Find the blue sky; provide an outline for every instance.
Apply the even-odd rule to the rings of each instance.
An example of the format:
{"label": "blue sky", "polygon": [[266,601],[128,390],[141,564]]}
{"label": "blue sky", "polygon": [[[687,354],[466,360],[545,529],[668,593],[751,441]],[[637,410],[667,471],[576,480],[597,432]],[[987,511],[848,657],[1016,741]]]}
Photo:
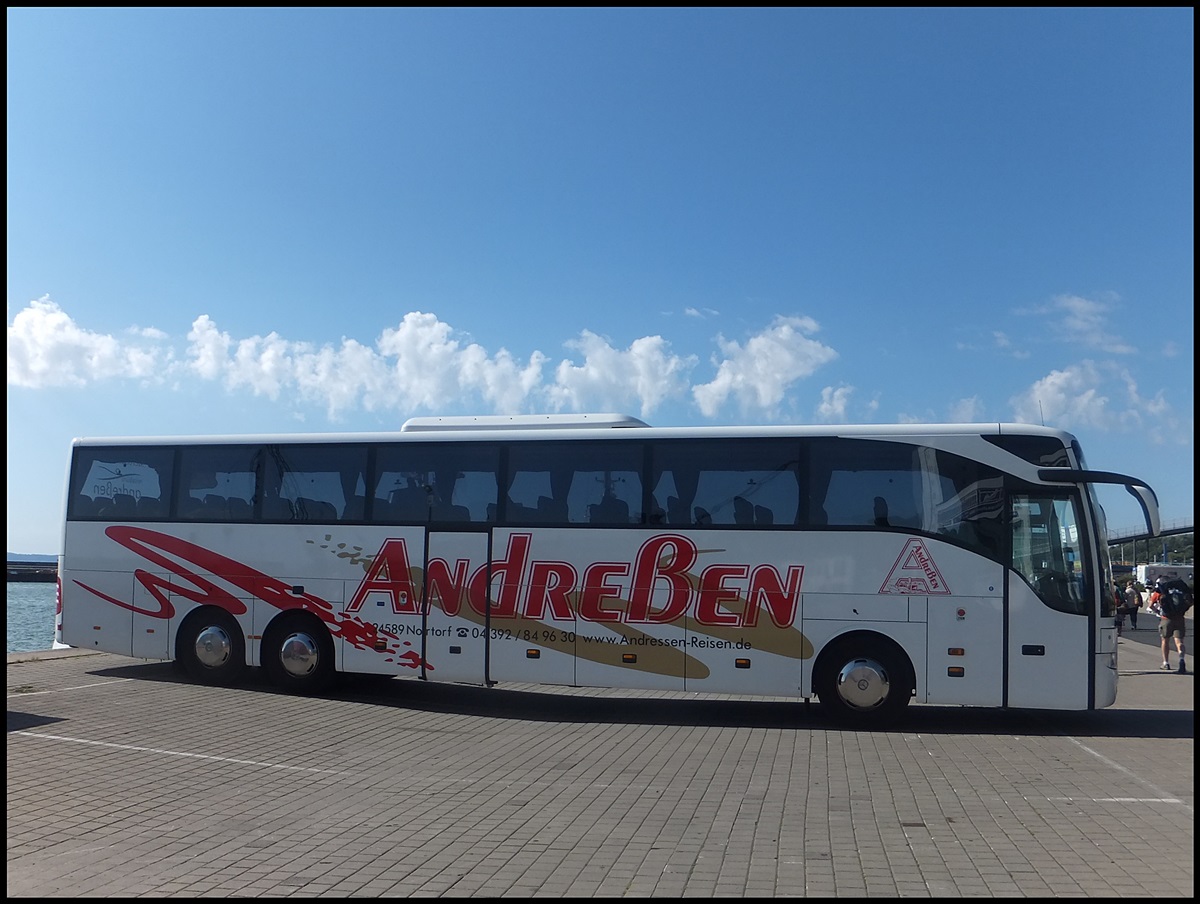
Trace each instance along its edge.
{"label": "blue sky", "polygon": [[[1158,490],[1166,523],[1191,523],[1193,508],[1193,10],[651,9],[7,9],[8,245],[8,551],[58,553],[67,452],[72,436],[392,430],[412,415],[617,410],[659,425],[754,423],[1044,422],[1076,433],[1093,468],[1139,475]],[[1119,488],[1101,493],[1113,527],[1139,524],[1136,502]]]}

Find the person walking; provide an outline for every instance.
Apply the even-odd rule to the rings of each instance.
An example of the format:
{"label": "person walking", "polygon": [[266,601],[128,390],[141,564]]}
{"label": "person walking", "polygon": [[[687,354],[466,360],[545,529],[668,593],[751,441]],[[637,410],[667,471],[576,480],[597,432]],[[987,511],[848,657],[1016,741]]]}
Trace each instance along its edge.
{"label": "person walking", "polygon": [[1185,615],[1192,604],[1192,595],[1190,589],[1182,581],[1174,580],[1167,582],[1160,578],[1155,583],[1152,606],[1160,618],[1159,630],[1163,660],[1161,670],[1171,671],[1169,659],[1169,642],[1173,639],[1178,655],[1178,673],[1187,674],[1185,659],[1186,620]]}
{"label": "person walking", "polygon": [[1129,615],[1131,629],[1136,630],[1137,626],[1138,613],[1141,606],[1141,596],[1135,585],[1135,581],[1130,581],[1126,586],[1125,593],[1126,607],[1128,611]]}

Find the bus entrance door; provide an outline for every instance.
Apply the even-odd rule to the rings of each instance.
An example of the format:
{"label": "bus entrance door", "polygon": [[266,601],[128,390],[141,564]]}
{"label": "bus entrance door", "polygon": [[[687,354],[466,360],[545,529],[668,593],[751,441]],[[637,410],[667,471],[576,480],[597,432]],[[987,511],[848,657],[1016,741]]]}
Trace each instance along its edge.
{"label": "bus entrance door", "polygon": [[1010,572],[1009,579],[1007,674],[1007,707],[1084,710],[1088,707],[1089,668],[1089,650],[1086,615],[1055,610],[1046,604],[1020,575]]}
{"label": "bus entrance door", "polygon": [[424,608],[423,633],[425,676],[429,681],[454,681],[484,684],[486,679],[487,626],[482,611],[486,597],[486,587],[483,581],[489,556],[488,542],[489,534],[485,532],[448,532],[430,531],[428,536],[423,585]]}

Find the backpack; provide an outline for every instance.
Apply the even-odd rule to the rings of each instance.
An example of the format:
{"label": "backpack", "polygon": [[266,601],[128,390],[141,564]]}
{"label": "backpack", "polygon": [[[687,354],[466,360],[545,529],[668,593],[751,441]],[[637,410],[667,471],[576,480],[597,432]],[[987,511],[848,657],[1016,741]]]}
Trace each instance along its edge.
{"label": "backpack", "polygon": [[1186,587],[1177,582],[1171,582],[1162,594],[1161,605],[1163,616],[1169,618],[1183,617],[1191,607],[1193,602],[1192,596]]}

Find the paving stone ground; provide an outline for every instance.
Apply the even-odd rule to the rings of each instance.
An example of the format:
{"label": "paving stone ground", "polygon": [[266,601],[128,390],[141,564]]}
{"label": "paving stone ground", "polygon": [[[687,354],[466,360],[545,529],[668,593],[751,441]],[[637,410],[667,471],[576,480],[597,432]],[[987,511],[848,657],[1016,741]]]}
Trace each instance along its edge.
{"label": "paving stone ground", "polygon": [[1161,672],[1155,626],[1145,626],[1121,639],[1119,703],[1098,713],[1064,713],[913,706],[904,725],[889,731],[847,732],[826,721],[816,707],[771,699],[515,686],[489,689],[400,681],[354,683],[312,700],[279,694],[254,678],[238,688],[209,688],[187,682],[168,664],[72,651],[9,655],[7,667],[7,890],[9,897],[501,897],[799,897],[1194,897],[1194,717],[1192,676]]}

